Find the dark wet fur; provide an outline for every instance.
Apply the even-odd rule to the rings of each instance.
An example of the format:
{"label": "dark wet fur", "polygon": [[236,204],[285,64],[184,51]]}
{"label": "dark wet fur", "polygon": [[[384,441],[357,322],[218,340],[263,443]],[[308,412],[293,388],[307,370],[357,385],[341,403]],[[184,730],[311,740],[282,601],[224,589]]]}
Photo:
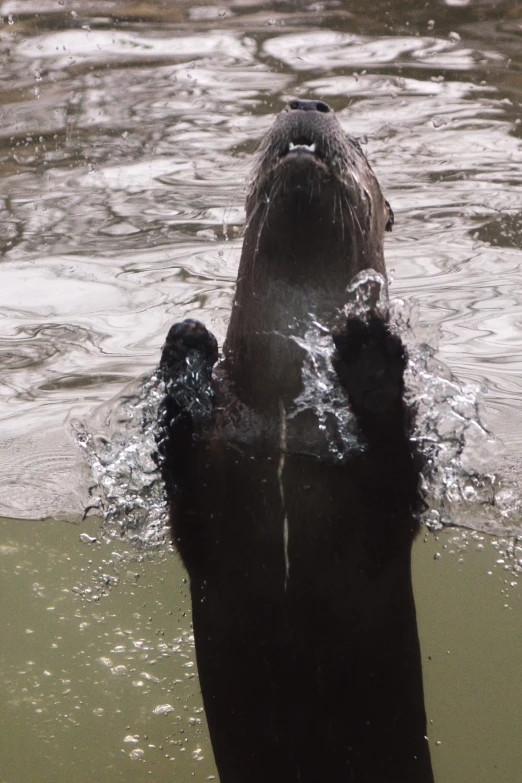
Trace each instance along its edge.
{"label": "dark wet fur", "polygon": [[[408,355],[386,316],[350,317],[337,329],[346,282],[368,265],[383,273],[382,239],[392,214],[358,145],[343,134],[333,116],[323,109],[300,110],[283,114],[266,140],[247,204],[248,220],[234,308],[221,366],[213,370],[217,355],[216,341],[201,323],[188,320],[171,328],[159,367],[167,389],[158,427],[160,462],[168,493],[173,537],[190,576],[198,669],[213,748],[222,783],[345,783],[433,783],[427,740],[420,653],[411,580],[411,550],[422,505],[418,456],[410,436],[415,413],[405,400],[404,373]],[[340,391],[355,417],[362,447],[338,462],[321,453],[318,421],[310,411],[295,419],[286,416],[301,388],[303,353],[293,337],[304,335],[315,318],[332,323],[333,363]],[[332,221],[328,200],[355,187],[343,220]],[[289,137],[307,144],[315,142],[319,154],[310,159],[308,151],[283,159]],[[308,456],[292,446],[293,438],[308,443]]]}

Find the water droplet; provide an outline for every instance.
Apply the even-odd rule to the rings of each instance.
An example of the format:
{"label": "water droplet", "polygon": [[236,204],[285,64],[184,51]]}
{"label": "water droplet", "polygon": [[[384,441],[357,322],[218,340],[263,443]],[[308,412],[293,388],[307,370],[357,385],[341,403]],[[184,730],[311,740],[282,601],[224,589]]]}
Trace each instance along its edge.
{"label": "water droplet", "polygon": [[170,713],[174,711],[174,707],[172,705],[168,704],[164,704],[162,705],[158,705],[158,706],[154,708],[153,713],[156,715],[165,715]]}
{"label": "water droplet", "polygon": [[92,544],[92,543],[96,542],[97,538],[91,536],[86,533],[83,533],[79,535],[80,542]]}

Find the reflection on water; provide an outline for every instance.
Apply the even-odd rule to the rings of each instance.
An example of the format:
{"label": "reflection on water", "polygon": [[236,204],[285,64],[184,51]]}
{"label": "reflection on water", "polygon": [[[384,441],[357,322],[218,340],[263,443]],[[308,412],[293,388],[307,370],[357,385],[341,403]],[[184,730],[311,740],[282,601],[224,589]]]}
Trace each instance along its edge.
{"label": "reflection on water", "polygon": [[[464,421],[475,418],[476,388],[488,388],[480,420],[507,447],[495,475],[480,459],[469,468],[492,481],[495,499],[494,530],[517,531],[519,491],[517,481],[522,434],[519,411],[521,385],[522,287],[519,276],[522,202],[521,15],[514,3],[396,3],[324,2],[296,5],[239,0],[206,5],[115,0],[6,0],[0,4],[0,253],[0,514],[18,519],[79,518],[96,497],[88,492],[92,479],[76,442],[78,421],[98,439],[105,438],[111,488],[118,486],[115,462],[135,479],[124,513],[137,513],[149,486],[140,482],[151,468],[133,448],[143,416],[141,395],[131,384],[154,368],[169,324],[184,317],[199,317],[222,340],[230,308],[242,227],[244,186],[255,145],[288,96],[315,94],[334,105],[345,128],[360,138],[394,209],[397,224],[386,245],[387,266],[393,270],[392,296],[419,304],[412,331],[418,351],[440,330],[440,342],[429,373],[447,379],[446,364],[458,379]],[[491,517],[453,505],[453,520],[476,528],[491,529]],[[151,477],[152,506],[159,511],[148,531],[161,532],[161,500]],[[517,780],[505,766],[498,783]],[[478,494],[479,506],[486,507],[492,497]],[[443,405],[434,388],[428,402]],[[123,434],[116,438],[125,406]],[[107,532],[120,532],[117,518]],[[100,456],[99,439],[91,454]],[[485,779],[494,781],[492,766]]]}

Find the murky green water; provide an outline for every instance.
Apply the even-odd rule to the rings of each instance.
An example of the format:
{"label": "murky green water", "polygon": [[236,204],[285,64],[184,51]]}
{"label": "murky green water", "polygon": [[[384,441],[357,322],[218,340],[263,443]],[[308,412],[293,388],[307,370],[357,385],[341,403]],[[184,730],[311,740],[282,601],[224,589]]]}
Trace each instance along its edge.
{"label": "murky green water", "polygon": [[[229,313],[240,244],[245,180],[257,141],[289,97],[314,94],[332,104],[346,129],[359,136],[395,211],[396,226],[385,247],[395,296],[418,301],[418,337],[433,343],[436,326],[440,329],[438,355],[460,380],[487,386],[483,416],[492,433],[507,445],[498,472],[508,492],[509,521],[500,506],[493,528],[498,534],[518,532],[520,499],[522,286],[519,270],[522,242],[522,11],[513,2],[377,2],[263,3],[247,0],[209,4],[99,0],[7,0],[0,4],[0,383],[0,596],[4,631],[0,640],[0,782],[61,780],[205,779],[214,774],[195,673],[186,590],[177,556],[164,550],[143,554],[128,544],[100,537],[98,523],[68,524],[81,519],[92,477],[76,441],[74,421],[103,436],[118,432],[118,404],[139,377],[153,368],[170,322],[190,315],[203,319],[221,340]],[[492,542],[447,531],[415,547],[416,587],[433,758],[437,783],[517,783],[522,765],[518,728],[522,717],[519,671],[521,589]],[[482,503],[454,511],[454,520],[483,531],[492,528]],[[511,570],[522,553],[514,548],[508,559]],[[100,539],[92,544],[79,540],[82,532]],[[479,470],[489,470],[487,451]]]}
{"label": "murky green water", "polygon": [[[201,780],[214,773],[196,675],[187,586],[177,557],[171,552],[139,557],[122,546],[81,542],[79,528],[59,522],[36,523],[4,520],[1,525],[0,562],[3,632],[0,644],[0,681],[2,689],[0,780],[4,783],[69,779],[79,781],[144,779],[151,774],[155,780],[188,779],[194,774]],[[96,535],[98,524],[81,527]]]}
{"label": "murky green water", "polygon": [[[5,783],[70,779],[77,781],[206,780],[216,776],[196,677],[187,586],[177,556],[170,551],[141,556],[121,544],[81,542],[80,530],[97,537],[99,527],[93,522],[81,528],[61,522],[36,523],[5,519],[1,524],[0,568],[3,632],[0,642],[0,681],[3,707],[0,716],[0,780]],[[431,535],[416,542],[414,566],[433,764],[437,783],[518,783],[522,759],[519,737],[522,696],[522,682],[519,675],[522,604],[520,587],[500,552],[487,538],[466,532],[445,531],[437,540]]]}

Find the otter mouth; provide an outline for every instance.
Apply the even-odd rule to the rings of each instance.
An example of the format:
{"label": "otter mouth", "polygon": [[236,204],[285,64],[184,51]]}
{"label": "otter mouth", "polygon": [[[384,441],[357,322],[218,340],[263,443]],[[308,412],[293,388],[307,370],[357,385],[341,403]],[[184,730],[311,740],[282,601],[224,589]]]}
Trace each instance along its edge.
{"label": "otter mouth", "polygon": [[278,156],[279,160],[284,160],[285,158],[305,155],[314,157],[318,159],[321,158],[319,146],[316,139],[310,134],[303,135],[302,133],[290,135],[290,139],[287,138],[284,143],[280,145]]}
{"label": "otter mouth", "polygon": [[[372,176],[363,152],[355,139],[344,132],[335,115],[325,104],[317,101],[293,101],[289,107],[279,115],[262,144],[251,192],[253,200],[249,204],[260,203],[256,201],[263,193],[273,215],[276,195],[284,204],[293,198],[292,194],[303,195],[317,206],[320,200],[322,209],[340,209],[343,203],[345,212],[349,211],[348,205],[366,201],[361,183]],[[300,215],[302,199],[295,202],[295,206]],[[326,204],[329,198],[331,203],[329,208]]]}

